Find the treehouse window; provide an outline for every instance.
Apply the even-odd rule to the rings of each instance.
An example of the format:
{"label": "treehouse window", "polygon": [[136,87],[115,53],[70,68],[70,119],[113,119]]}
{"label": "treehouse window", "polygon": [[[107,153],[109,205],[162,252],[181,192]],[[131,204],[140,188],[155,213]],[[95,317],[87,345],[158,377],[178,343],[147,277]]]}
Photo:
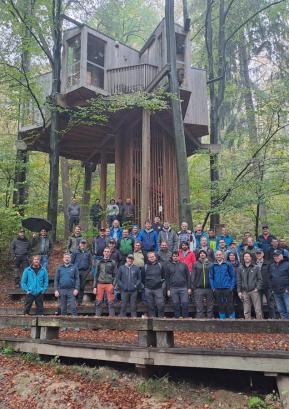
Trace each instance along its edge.
{"label": "treehouse window", "polygon": [[88,33],[87,44],[87,67],[86,84],[94,86],[100,88],[104,88],[104,75],[105,53],[105,42],[98,38]]}
{"label": "treehouse window", "polygon": [[185,47],[185,35],[177,33],[176,34],[176,53],[177,61],[184,61]]}
{"label": "treehouse window", "polygon": [[80,81],[80,64],[81,48],[81,44],[80,33],[67,41],[68,46],[67,49],[67,82],[66,86],[69,88],[79,85]]}

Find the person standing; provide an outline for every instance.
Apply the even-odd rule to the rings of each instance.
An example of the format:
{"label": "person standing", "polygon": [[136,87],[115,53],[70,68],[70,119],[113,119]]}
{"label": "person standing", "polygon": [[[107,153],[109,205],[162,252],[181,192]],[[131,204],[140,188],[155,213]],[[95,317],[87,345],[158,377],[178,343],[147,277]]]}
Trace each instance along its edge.
{"label": "person standing", "polygon": [[129,231],[128,229],[124,229],[123,232],[122,237],[119,243],[119,250],[122,258],[121,263],[124,264],[125,264],[127,256],[127,255],[132,253],[133,249],[133,242],[131,238],[129,236]]}
{"label": "person standing", "polygon": [[93,238],[92,243],[92,252],[95,259],[96,260],[98,260],[102,258],[103,256],[103,251],[106,246],[107,248],[108,240],[106,236],[106,229],[104,228],[100,228],[98,236]]}
{"label": "person standing", "polygon": [[165,284],[165,272],[163,267],[157,260],[156,256],[154,252],[149,252],[147,256],[148,257],[148,261],[142,270],[142,281],[144,286],[145,294],[145,298],[148,305],[148,317],[156,317],[156,308],[157,310],[159,319],[164,317],[164,292],[163,287]]}
{"label": "person standing", "polygon": [[117,217],[119,213],[119,208],[114,199],[111,199],[109,204],[107,205],[106,212],[107,216],[107,220],[109,227],[111,227],[114,220],[117,220]]}
{"label": "person standing", "polygon": [[87,242],[85,239],[82,239],[79,245],[79,249],[74,253],[72,253],[71,259],[71,263],[78,269],[79,273],[79,278],[80,282],[79,291],[77,299],[78,301],[78,305],[82,305],[81,304],[83,300],[84,292],[88,276],[91,271],[92,265],[92,258],[90,250],[87,247]]}
{"label": "person standing", "polygon": [[235,314],[233,302],[233,291],[236,285],[236,276],[232,265],[224,260],[224,256],[222,250],[217,250],[215,256],[215,262],[211,264],[209,275],[211,289],[215,292],[214,293],[219,312],[219,319],[231,318],[235,319]]}
{"label": "person standing", "polygon": [[11,242],[10,249],[14,264],[14,274],[15,286],[19,287],[20,285],[21,272],[27,267],[29,266],[29,257],[31,253],[31,245],[29,240],[25,236],[25,231],[22,227],[18,232],[18,236]]}
{"label": "person standing", "polygon": [[170,252],[178,251],[179,247],[178,236],[176,232],[170,226],[169,222],[165,221],[162,229],[159,233],[158,238],[158,248],[160,245],[160,243],[164,241],[167,242],[168,248]]}
{"label": "person standing", "polygon": [[48,265],[49,257],[52,251],[52,242],[48,236],[48,233],[46,229],[41,229],[38,236],[37,235],[36,233],[33,233],[31,247],[32,245],[32,254],[35,255],[40,255],[41,257],[40,262],[43,267],[47,270],[48,270]]}
{"label": "person standing", "polygon": [[134,221],[135,217],[135,207],[130,198],[127,198],[123,206],[123,221],[124,223],[132,225]]}
{"label": "person standing", "polygon": [[162,225],[161,220],[159,216],[155,216],[154,219],[154,221],[152,225],[153,230],[156,231],[157,234],[157,236],[162,229],[163,227],[163,223]]}
{"label": "person standing", "polygon": [[208,235],[203,229],[202,224],[196,224],[195,228],[195,232],[194,234],[196,241],[196,247],[199,247],[200,245],[201,236],[202,237],[206,237],[208,241],[209,240],[209,236]]}
{"label": "person standing", "polygon": [[116,277],[116,262],[110,258],[111,253],[109,248],[105,248],[103,254],[103,258],[97,261],[96,266],[96,273],[94,279],[93,288],[93,292],[96,296],[95,316],[101,316],[101,305],[103,301],[104,294],[106,294],[107,299],[108,303],[108,308],[109,316],[115,316],[114,301],[114,288]]}
{"label": "person standing", "polygon": [[269,318],[274,319],[276,318],[275,309],[271,285],[270,274],[270,263],[266,260],[264,260],[264,253],[262,249],[257,248],[255,252],[256,258],[256,265],[260,267],[262,279],[262,287],[260,291],[259,290],[261,300],[262,310],[263,312],[263,297],[265,296],[268,309],[269,317]]}
{"label": "person standing", "polygon": [[80,286],[79,272],[77,267],[71,263],[71,256],[69,253],[65,253],[63,257],[63,264],[59,266],[56,270],[54,281],[55,297],[59,298],[61,311],[61,315],[67,315],[67,310],[69,309],[72,316],[77,316],[76,298],[79,292]]}
{"label": "person standing", "polygon": [[213,251],[215,252],[216,250],[216,240],[215,231],[213,230],[209,230],[208,232],[209,240],[209,244]]}
{"label": "person standing", "polygon": [[156,231],[152,229],[152,225],[150,221],[151,220],[146,220],[144,229],[140,230],[138,237],[138,241],[141,242],[143,252],[145,257],[145,262],[147,253],[151,251],[156,252],[158,251],[158,236]]}
{"label": "person standing", "polygon": [[131,317],[135,318],[137,316],[136,305],[138,291],[141,286],[141,272],[140,268],[133,264],[134,262],[134,258],[133,254],[128,254],[126,258],[126,263],[119,268],[117,272],[117,285],[120,290],[121,294],[121,301],[122,301],[120,313],[120,317],[125,317],[127,313],[127,305],[130,304],[130,311]]}
{"label": "person standing", "polygon": [[121,198],[119,198],[116,203],[117,207],[118,205],[118,211],[119,209],[117,216],[118,217],[116,217],[119,222],[120,226],[122,226],[123,220],[123,216],[124,206],[123,202]]}
{"label": "person standing", "polygon": [[33,302],[35,302],[37,315],[43,315],[44,311],[43,302],[43,294],[47,291],[48,287],[48,275],[47,271],[44,266],[40,264],[41,257],[38,255],[34,255],[32,258],[32,264],[25,269],[22,276],[21,281],[21,286],[22,290],[26,292],[26,297],[24,307],[24,313],[25,315],[29,314],[32,306]]}
{"label": "person standing", "polygon": [[208,242],[206,237],[201,237],[200,242],[200,246],[196,248],[195,252],[197,257],[198,257],[200,250],[204,250],[206,252],[208,260],[211,262],[213,262],[215,258],[214,252],[212,248],[208,245]]}
{"label": "person standing", "polygon": [[119,243],[122,237],[122,233],[123,233],[121,226],[120,228],[120,224],[119,220],[114,220],[110,229],[110,239],[114,239],[117,247],[119,246]]}
{"label": "person standing", "polygon": [[262,234],[258,236],[257,241],[258,247],[262,249],[264,253],[264,256],[265,260],[268,260],[270,255],[270,251],[271,243],[273,239],[276,239],[276,237],[270,233],[268,224],[264,224],[262,227]]}
{"label": "person standing", "polygon": [[115,240],[111,239],[108,243],[108,247],[110,251],[110,258],[116,263],[116,267],[118,268],[121,262],[121,255],[119,251],[116,247],[116,243]]}
{"label": "person standing", "polygon": [[78,224],[74,229],[74,233],[69,237],[67,247],[67,251],[72,254],[73,253],[74,253],[78,250],[80,242],[84,237],[82,236],[81,232],[81,228]]}
{"label": "person standing", "polygon": [[133,253],[134,259],[134,264],[139,267],[141,268],[144,267],[144,256],[141,247],[141,243],[137,241],[135,241],[134,244],[134,249]]}
{"label": "person standing", "polygon": [[219,242],[221,239],[225,241],[226,246],[228,249],[230,245],[233,241],[233,238],[229,233],[227,228],[226,227],[222,227],[221,232],[222,230],[222,233],[216,237],[216,249],[219,249]]}
{"label": "person standing", "polygon": [[133,225],[131,229],[130,236],[130,237],[132,240],[134,242],[139,241],[137,239],[139,231],[139,229],[137,225]]}
{"label": "person standing", "polygon": [[186,222],[182,222],[181,225],[181,230],[177,233],[179,242],[179,248],[181,247],[181,243],[184,242],[188,242],[190,250],[193,251],[196,249],[196,241],[194,233],[190,230],[188,228],[188,223]]}
{"label": "person standing", "polygon": [[71,204],[69,204],[67,211],[68,212],[69,224],[69,231],[72,232],[73,228],[73,226],[78,225],[80,220],[80,206],[75,197],[73,197],[72,200]]}
{"label": "person standing", "polygon": [[170,261],[172,254],[172,253],[173,252],[169,251],[167,242],[165,241],[164,241],[160,243],[160,247],[158,253],[157,252],[158,261],[162,264],[166,263],[166,262]]}
{"label": "person standing", "polygon": [[103,212],[103,208],[100,203],[100,199],[96,199],[95,203],[91,206],[90,213],[90,218],[92,222],[94,227],[98,227],[97,228],[100,232],[101,226],[101,221]]}
{"label": "person standing", "polygon": [[276,303],[277,309],[280,315],[281,319],[289,320],[289,261],[285,260],[281,250],[276,250],[273,254],[274,262],[270,266],[270,276],[274,298]]}
{"label": "person standing", "polygon": [[259,292],[262,288],[262,278],[261,271],[260,267],[254,264],[251,252],[244,252],[243,257],[243,261],[240,265],[237,272],[237,290],[239,298],[241,299],[243,303],[244,313],[245,319],[251,319],[251,308],[253,304],[255,310],[256,318],[263,319],[262,312],[261,300]]}
{"label": "person standing", "polygon": [[188,304],[189,306],[189,295],[191,295],[191,285],[190,274],[188,268],[186,264],[179,261],[179,256],[178,252],[173,252],[171,259],[168,263],[164,264],[165,273],[166,277],[166,283],[167,293],[168,297],[171,297],[173,305],[175,318],[181,318],[181,309],[182,311],[182,318],[189,318]]}
{"label": "person standing", "polygon": [[[214,301],[214,297],[213,292],[210,286],[209,274],[211,266],[211,264],[208,259],[206,251],[201,249],[199,252],[199,258],[197,262],[193,265],[193,269],[191,277],[192,284],[192,288],[196,305],[196,318],[213,318]],[[206,314],[205,311],[205,303],[206,305]]]}
{"label": "person standing", "polygon": [[194,252],[190,250],[189,249],[189,243],[184,241],[184,242],[181,243],[181,247],[179,250],[179,258],[180,262],[182,262],[186,264],[188,268],[190,273],[192,273],[193,266],[196,262],[196,257]]}

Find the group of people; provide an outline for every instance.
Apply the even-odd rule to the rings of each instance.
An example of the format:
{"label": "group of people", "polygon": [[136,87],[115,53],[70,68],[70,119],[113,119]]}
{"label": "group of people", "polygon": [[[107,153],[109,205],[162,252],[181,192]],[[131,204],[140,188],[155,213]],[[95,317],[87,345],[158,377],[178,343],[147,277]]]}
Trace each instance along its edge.
{"label": "group of people", "polygon": [[[93,227],[100,229],[103,218],[106,217],[107,222],[109,227],[111,227],[112,223],[115,219],[121,223],[133,224],[135,217],[135,207],[130,198],[127,198],[124,203],[120,198],[116,203],[115,199],[111,199],[105,210],[100,203],[100,199],[96,199],[94,204],[90,207],[90,217]],[[69,229],[71,233],[74,226],[79,225],[80,221],[81,211],[80,205],[75,197],[73,197],[72,200],[67,209],[67,213],[69,221]]]}
{"label": "group of people", "polygon": [[[77,304],[81,305],[85,288],[89,275],[93,275],[93,292],[96,296],[95,315],[101,316],[103,303],[107,303],[109,315],[114,317],[116,302],[121,299],[120,316],[127,316],[127,306],[132,317],[137,317],[137,300],[147,303],[148,317],[164,317],[165,301],[171,299],[175,318],[189,317],[189,303],[192,296],[195,304],[195,318],[213,318],[215,305],[220,319],[236,318],[236,303],[242,303],[245,319],[251,319],[253,306],[256,318],[262,319],[264,315],[263,299],[266,299],[269,318],[276,318],[276,311],[282,319],[289,319],[289,254],[285,239],[278,239],[270,233],[268,225],[263,225],[261,233],[256,242],[249,232],[245,232],[239,245],[224,226],[216,237],[214,230],[204,231],[201,224],[197,224],[193,231],[189,230],[187,222],[183,222],[179,231],[175,231],[167,220],[163,224],[157,216],[152,224],[148,219],[141,230],[134,224],[131,229],[122,228],[119,220],[114,218],[110,227],[106,228],[100,227],[98,235],[94,237],[89,245],[79,225],[75,225],[73,234],[69,238],[62,264],[56,269],[54,281],[55,295],[60,301],[61,313],[66,314],[69,305],[71,315],[77,315]],[[18,236],[10,245],[15,264],[15,281],[19,283],[19,272],[21,265],[24,269],[21,281],[21,287],[27,294],[24,313],[28,313],[34,300],[39,314],[43,312],[43,295],[48,286],[47,263],[52,247],[46,231],[42,229],[38,236],[34,234],[30,243],[21,228]],[[31,250],[34,255],[30,267],[28,261]]]}

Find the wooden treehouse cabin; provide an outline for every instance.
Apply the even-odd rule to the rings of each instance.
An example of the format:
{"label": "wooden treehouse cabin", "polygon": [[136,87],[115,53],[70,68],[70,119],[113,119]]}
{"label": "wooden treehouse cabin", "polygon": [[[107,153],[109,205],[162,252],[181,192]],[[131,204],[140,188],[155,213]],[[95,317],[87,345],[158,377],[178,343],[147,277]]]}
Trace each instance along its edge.
{"label": "wooden treehouse cabin", "polygon": [[[172,133],[173,129],[172,116],[170,110],[152,115],[140,109],[120,111],[112,115],[106,125],[78,125],[62,133],[59,144],[60,155],[70,159],[79,160],[87,164],[101,164],[101,199],[103,204],[111,198],[106,198],[107,163],[115,163],[115,197],[125,199],[130,197],[136,205],[138,222],[143,222],[148,217],[160,216],[178,224],[178,196],[175,151]],[[119,42],[85,25],[65,31],[63,41],[61,94],[59,100],[63,106],[71,107],[85,105],[89,99],[100,95],[107,96],[115,94],[132,93],[141,90],[150,92],[161,86],[166,87],[168,82],[167,75],[168,71],[167,60],[165,22],[163,19],[140,51]],[[198,150],[209,146],[201,144],[200,138],[208,133],[208,114],[207,107],[206,74],[204,70],[191,67],[191,45],[187,34],[180,25],[175,24],[177,60],[187,152],[188,157]],[[49,152],[49,134],[50,128],[49,113],[45,107],[45,127],[39,110],[31,102],[22,111],[21,138],[29,150]],[[39,84],[44,102],[51,92],[51,74],[40,75]],[[67,118],[63,113],[61,117],[61,128],[66,130]]]}

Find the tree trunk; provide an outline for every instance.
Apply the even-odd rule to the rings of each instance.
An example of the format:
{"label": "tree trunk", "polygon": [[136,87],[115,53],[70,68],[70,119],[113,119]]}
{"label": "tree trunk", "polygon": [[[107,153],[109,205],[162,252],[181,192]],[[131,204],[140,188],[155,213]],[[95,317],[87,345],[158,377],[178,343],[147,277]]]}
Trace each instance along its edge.
{"label": "tree trunk", "polygon": [[178,186],[179,214],[180,219],[187,221],[190,227],[192,227],[192,219],[190,199],[189,188],[189,182],[186,147],[180,98],[179,85],[177,76],[176,59],[176,42],[174,20],[174,0],[166,0],[165,7],[166,32],[167,50],[167,61],[171,68],[169,78],[169,91],[177,97],[171,99],[174,132],[173,133],[175,145]]}
{"label": "tree trunk", "polygon": [[91,191],[92,183],[92,175],[94,163],[86,163],[84,167],[85,171],[84,180],[83,194],[81,210],[81,224],[83,231],[86,231],[88,227],[89,208]]}
{"label": "tree trunk", "polygon": [[71,197],[71,192],[69,176],[69,167],[67,158],[61,157],[61,173],[62,187],[63,201],[64,223],[64,237],[68,239],[69,233],[69,228],[68,207],[70,203]]}
{"label": "tree trunk", "polygon": [[[29,157],[27,148],[23,142],[21,145],[21,139],[18,131],[16,147],[17,149],[16,154],[15,173],[14,184],[13,201],[13,205],[18,208],[19,213],[24,217],[25,208],[25,204],[27,201],[28,195],[27,176],[27,172]],[[29,26],[24,29],[22,41],[23,46],[22,48],[21,61],[22,71],[26,73],[29,72],[31,63],[31,57],[30,52],[27,45],[31,37]],[[27,16],[32,16],[34,7],[34,0],[26,0],[23,6],[23,14],[25,19],[27,19]],[[24,95],[24,90],[22,90],[23,100],[22,98],[22,103],[24,103],[28,95]],[[21,112],[19,112],[19,117],[18,121],[21,122]],[[30,20],[28,18],[28,24],[31,24]]]}
{"label": "tree trunk", "polygon": [[53,20],[53,56],[52,73],[51,114],[50,146],[49,160],[50,164],[49,194],[48,207],[48,218],[53,225],[52,232],[52,240],[55,241],[56,237],[57,224],[58,202],[59,172],[59,111],[58,113],[56,98],[61,89],[60,71],[61,69],[61,44],[62,40],[61,19],[62,0],[53,0],[52,16]]}

